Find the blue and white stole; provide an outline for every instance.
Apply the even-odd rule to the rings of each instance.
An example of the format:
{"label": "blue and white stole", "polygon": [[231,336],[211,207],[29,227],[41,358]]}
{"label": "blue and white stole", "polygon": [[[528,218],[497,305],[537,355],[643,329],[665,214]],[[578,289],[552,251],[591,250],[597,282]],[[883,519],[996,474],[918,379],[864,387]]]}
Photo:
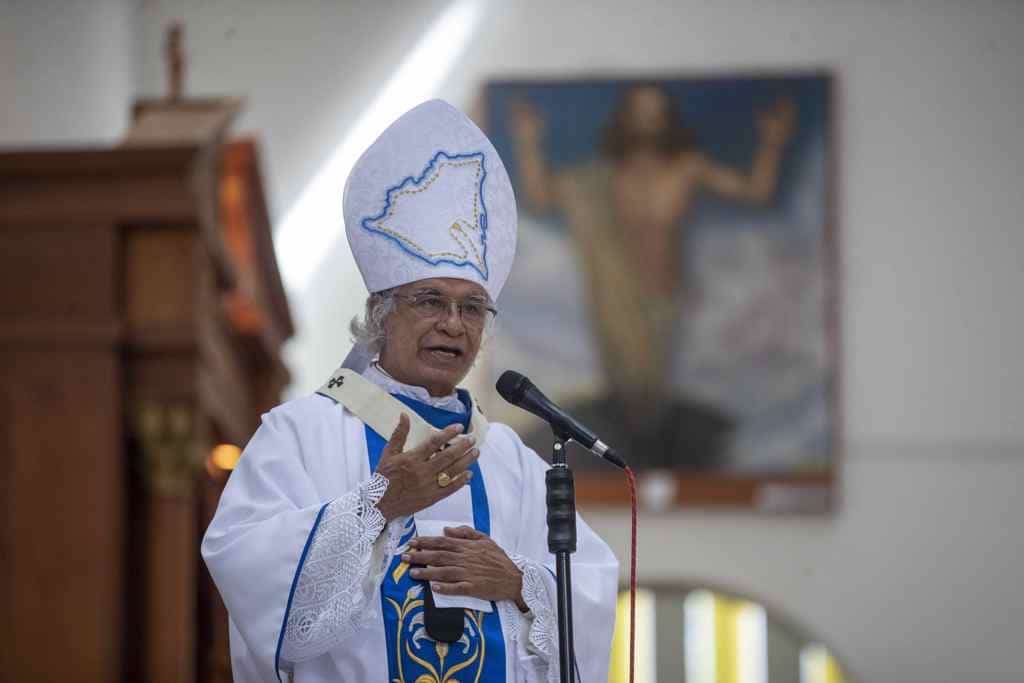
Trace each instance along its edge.
{"label": "blue and white stole", "polygon": [[[491,612],[465,609],[463,636],[454,643],[435,642],[428,636],[424,622],[424,582],[410,577],[408,564],[401,561],[401,549],[394,557],[385,574],[381,587],[381,603],[387,646],[390,683],[455,683],[504,682],[506,672],[504,639],[497,606],[491,601]],[[438,430],[459,422],[467,431],[473,407],[466,392],[459,389],[459,397],[469,410],[464,415],[440,409],[404,396],[392,395]],[[469,469],[474,473],[469,485],[472,504],[473,526],[482,533],[490,535],[490,513],[485,485],[477,462]],[[365,429],[370,471],[375,471],[387,439],[367,425]],[[410,517],[403,532],[399,548],[403,548],[417,533],[414,517]]]}

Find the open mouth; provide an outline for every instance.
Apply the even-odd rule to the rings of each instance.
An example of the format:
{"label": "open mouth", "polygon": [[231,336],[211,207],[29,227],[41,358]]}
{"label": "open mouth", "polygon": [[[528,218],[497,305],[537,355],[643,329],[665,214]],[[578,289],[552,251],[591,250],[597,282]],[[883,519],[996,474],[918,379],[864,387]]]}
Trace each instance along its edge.
{"label": "open mouth", "polygon": [[425,350],[431,355],[438,358],[446,360],[454,360],[459,358],[463,355],[463,351],[455,347],[441,345],[443,346],[437,346],[427,347]]}

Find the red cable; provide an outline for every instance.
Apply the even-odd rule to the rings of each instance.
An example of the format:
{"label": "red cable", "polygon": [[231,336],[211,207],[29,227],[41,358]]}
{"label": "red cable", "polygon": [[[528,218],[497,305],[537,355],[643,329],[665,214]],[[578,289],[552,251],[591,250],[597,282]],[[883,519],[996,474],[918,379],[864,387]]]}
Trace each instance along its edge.
{"label": "red cable", "polygon": [[631,492],[631,510],[632,514],[631,527],[630,574],[630,626],[629,631],[630,635],[629,650],[629,682],[634,683],[635,647],[635,604],[637,585],[636,573],[637,559],[637,504],[636,481],[633,471],[627,466],[625,470]]}

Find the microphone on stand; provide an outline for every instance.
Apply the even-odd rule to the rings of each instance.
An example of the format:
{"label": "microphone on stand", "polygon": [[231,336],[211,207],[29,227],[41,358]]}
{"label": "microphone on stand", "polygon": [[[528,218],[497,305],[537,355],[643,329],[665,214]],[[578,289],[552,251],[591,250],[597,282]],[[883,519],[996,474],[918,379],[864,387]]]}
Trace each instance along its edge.
{"label": "microphone on stand", "polygon": [[561,439],[575,441],[595,454],[622,469],[626,469],[626,463],[614,450],[600,440],[596,434],[551,401],[527,378],[518,372],[507,370],[501,376],[496,384],[497,391],[507,402],[530,412],[549,423],[556,436]]}
{"label": "microphone on stand", "polygon": [[567,467],[562,442],[573,440],[625,471],[631,492],[630,601],[629,682],[634,681],[635,645],[636,548],[637,505],[635,475],[619,456],[590,430],[547,398],[529,379],[517,372],[509,370],[503,373],[496,384],[497,391],[507,402],[530,412],[549,423],[556,438],[551,468],[545,474],[547,493],[548,550],[556,556],[556,581],[558,604],[559,668],[561,683],[568,683],[572,678],[572,670],[575,664],[572,617],[571,565],[570,554],[576,551],[575,498],[572,472]]}

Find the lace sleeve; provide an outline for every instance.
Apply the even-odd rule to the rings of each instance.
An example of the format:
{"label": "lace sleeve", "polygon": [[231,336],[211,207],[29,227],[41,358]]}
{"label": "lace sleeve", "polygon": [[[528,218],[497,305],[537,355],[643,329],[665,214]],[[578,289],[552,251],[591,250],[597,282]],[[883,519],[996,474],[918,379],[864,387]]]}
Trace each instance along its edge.
{"label": "lace sleeve", "polygon": [[301,661],[323,654],[356,631],[363,621],[368,619],[377,612],[369,603],[397,543],[393,525],[390,533],[382,533],[386,525],[384,517],[375,506],[387,489],[388,479],[375,473],[372,478],[327,505],[312,539],[297,582],[287,620],[281,653],[282,659],[291,662]]}
{"label": "lace sleeve", "polygon": [[513,647],[519,652],[522,663],[532,670],[529,679],[556,683],[559,679],[557,629],[557,598],[554,579],[543,565],[519,555],[510,553],[510,558],[522,572],[522,596],[530,612],[523,615],[511,601],[507,601],[502,618],[515,619],[509,623],[520,625],[513,629]]}

